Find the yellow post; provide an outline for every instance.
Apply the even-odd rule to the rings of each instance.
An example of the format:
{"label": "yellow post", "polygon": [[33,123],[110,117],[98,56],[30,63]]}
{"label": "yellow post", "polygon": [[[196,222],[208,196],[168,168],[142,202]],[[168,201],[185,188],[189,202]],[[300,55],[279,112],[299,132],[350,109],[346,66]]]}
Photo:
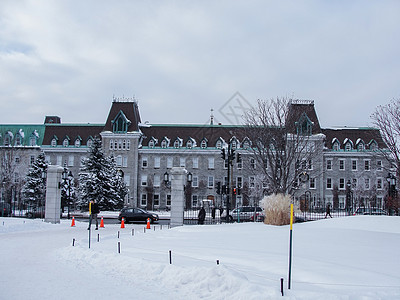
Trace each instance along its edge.
{"label": "yellow post", "polygon": [[290,213],[290,241],[289,258],[289,267],[288,284],[288,289],[291,289],[291,276],[292,258],[292,237],[293,219],[293,204],[291,204]]}
{"label": "yellow post", "polygon": [[91,202],[89,202],[89,215],[91,215]]}

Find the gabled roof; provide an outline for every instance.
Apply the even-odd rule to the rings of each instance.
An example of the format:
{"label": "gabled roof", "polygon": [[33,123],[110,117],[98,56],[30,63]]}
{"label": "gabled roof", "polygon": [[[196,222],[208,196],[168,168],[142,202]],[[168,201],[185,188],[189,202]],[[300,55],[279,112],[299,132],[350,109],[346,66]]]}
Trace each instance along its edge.
{"label": "gabled roof", "polygon": [[296,126],[298,121],[299,122],[301,118],[304,118],[304,113],[312,123],[312,134],[317,134],[321,133],[321,129],[314,105],[314,101],[302,100],[292,100],[289,104],[289,109],[287,118],[286,122],[286,126],[290,132],[294,133],[298,132]]}

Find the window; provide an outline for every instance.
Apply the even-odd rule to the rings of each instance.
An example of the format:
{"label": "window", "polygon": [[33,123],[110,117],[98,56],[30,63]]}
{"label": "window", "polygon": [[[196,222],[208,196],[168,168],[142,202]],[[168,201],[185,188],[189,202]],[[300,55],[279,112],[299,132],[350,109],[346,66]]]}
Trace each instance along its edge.
{"label": "window", "polygon": [[213,188],[214,186],[214,177],[212,176],[208,176],[208,186],[209,188]]}
{"label": "window", "polygon": [[118,140],[114,140],[114,150],[117,150],[118,148]]}
{"label": "window", "polygon": [[167,157],[167,168],[172,168],[173,166],[173,157]]}
{"label": "window", "polygon": [[377,178],[377,182],[376,186],[377,184],[377,189],[380,190],[383,188],[383,182],[382,178]]}
{"label": "window", "polygon": [[14,176],[14,183],[18,184],[20,181],[20,177],[18,173],[15,173]]}
{"label": "window", "polygon": [[335,151],[339,151],[340,147],[339,143],[338,142],[334,142],[333,145],[333,150]]}
{"label": "window", "polygon": [[72,155],[71,154],[68,158],[68,166],[70,167],[74,166],[74,156]]}
{"label": "window", "polygon": [[365,178],[364,182],[364,186],[366,190],[369,190],[370,188],[370,179],[369,178]]}
{"label": "window", "polygon": [[112,139],[111,138],[109,145],[109,149],[112,150],[113,148],[113,143],[114,143]]}
{"label": "window", "polygon": [[208,158],[208,169],[214,169],[214,158]]}
{"label": "window", "polygon": [[147,168],[148,166],[148,162],[147,157],[143,157],[142,160],[142,168]]}
{"label": "window", "polygon": [[345,170],[345,160],[341,159],[340,161],[339,159],[339,170]]}
{"label": "window", "polygon": [[198,195],[192,195],[192,207],[197,207],[198,205]]}
{"label": "window", "polygon": [[160,187],[160,175],[154,175],[154,184],[153,182],[154,187]]}
{"label": "window", "polygon": [[352,160],[352,171],[357,171],[357,160]]}
{"label": "window", "polygon": [[243,178],[240,176],[238,176],[236,181],[236,185],[238,188],[242,188],[243,186]]}
{"label": "window", "polygon": [[345,151],[351,151],[352,150],[352,146],[350,142],[346,143],[345,147]]}
{"label": "window", "polygon": [[358,151],[364,151],[365,148],[363,143],[361,142],[360,142],[357,148]]}
{"label": "window", "polygon": [[160,168],[160,156],[159,158],[158,156],[154,158],[154,168]]}
{"label": "window", "polygon": [[[30,158],[30,164],[32,165],[35,161],[35,156],[31,155]],[[61,165],[61,164],[60,163],[60,165]]]}
{"label": "window", "polygon": [[153,139],[149,141],[148,146],[150,148],[154,148],[155,147],[155,143]]}
{"label": "window", "polygon": [[364,170],[366,171],[370,171],[370,160],[365,160],[364,163]]}
{"label": "window", "polygon": [[125,150],[126,148],[126,142],[125,138],[122,142],[122,149]]}
{"label": "window", "polygon": [[382,171],[383,169],[383,167],[382,160],[378,160],[377,163],[377,171]]}
{"label": "window", "polygon": [[171,194],[167,194],[166,197],[166,205],[169,206],[171,205]]}
{"label": "window", "polygon": [[63,147],[68,147],[69,146],[69,142],[68,138],[65,138],[63,141]]}
{"label": "window", "polygon": [[55,138],[54,137],[51,141],[51,145],[52,147],[56,147],[57,145],[57,139]]}
{"label": "window", "polygon": [[332,189],[332,178],[327,178],[326,183],[326,188],[328,189]]}
{"label": "window", "polygon": [[125,156],[121,159],[123,159],[122,164],[123,167],[127,167],[128,163],[127,164],[128,157]]}
{"label": "window", "polygon": [[181,143],[179,138],[177,138],[174,143],[174,148],[180,148],[181,144]]}
{"label": "window", "polygon": [[256,169],[256,165],[255,160],[256,159],[252,158],[250,160],[250,166],[252,169]]}
{"label": "window", "polygon": [[127,150],[130,150],[130,140],[127,140]]}
{"label": "window", "polygon": [[180,167],[186,167],[186,158],[182,157],[180,159]]}
{"label": "window", "polygon": [[15,158],[15,163],[18,164],[20,163],[20,158],[21,157],[17,156]]}
{"label": "window", "polygon": [[222,147],[222,141],[220,140],[219,139],[216,143],[216,148],[221,149]]}
{"label": "window", "polygon": [[312,160],[310,160],[312,159],[308,160],[308,170],[312,170],[313,169]]}
{"label": "window", "polygon": [[92,147],[93,143],[93,141],[90,137],[87,141],[87,145],[88,147]]}
{"label": "window", "polygon": [[154,194],[153,198],[153,202],[154,206],[159,206],[160,204],[160,195],[158,194]]}
{"label": "window", "polygon": [[147,194],[142,194],[141,197],[141,206],[145,206],[143,207],[147,206]]}
{"label": "window", "polygon": [[237,169],[242,169],[243,167],[243,160],[242,159],[238,162],[237,163]]}
{"label": "window", "polygon": [[142,175],[141,178],[141,186],[147,186],[147,175]]}
{"label": "window", "polygon": [[167,142],[164,138],[164,140],[162,140],[161,145],[162,148],[167,148]]}
{"label": "window", "polygon": [[78,137],[75,141],[75,147],[80,147],[81,145],[81,141]]}
{"label": "window", "polygon": [[29,145],[32,146],[36,146],[37,144],[37,137],[34,135],[32,135],[29,140]]}
{"label": "window", "polygon": [[119,167],[123,166],[122,165],[122,156],[120,155],[119,154],[116,158],[116,165]]}
{"label": "window", "polygon": [[193,164],[193,168],[196,168],[197,170],[198,166],[198,157],[194,157],[192,160]]}
{"label": "window", "polygon": [[341,190],[345,190],[345,179],[344,178],[340,178],[339,181],[339,189]]}
{"label": "window", "polygon": [[122,148],[122,141],[120,138],[118,141],[118,149],[121,150]]}
{"label": "window", "polygon": [[255,186],[255,177],[254,176],[250,176],[249,179],[249,186],[250,188],[254,188]]}
{"label": "window", "polygon": [[123,178],[124,180],[125,185],[128,187],[130,186],[130,175],[125,173]]}
{"label": "window", "polygon": [[357,184],[358,182],[357,178],[353,178],[352,181],[352,188],[355,189],[357,188]]}
{"label": "window", "polygon": [[57,156],[56,159],[56,165],[62,166],[62,156]]}
{"label": "window", "polygon": [[316,183],[315,178],[310,178],[309,183],[309,188],[311,189],[315,189],[316,187]]}
{"label": "window", "polygon": [[330,159],[326,161],[326,169],[328,170],[332,170],[332,159],[331,161]]}
{"label": "window", "polygon": [[193,142],[190,138],[187,142],[186,146],[188,149],[192,149],[193,147]]}
{"label": "window", "polygon": [[4,146],[9,146],[11,143],[12,138],[12,134],[11,132],[7,132],[4,138]]}
{"label": "window", "polygon": [[198,177],[197,176],[193,176],[192,179],[192,187],[198,187]]}
{"label": "window", "polygon": [[202,140],[201,144],[201,148],[204,149],[208,148],[207,147],[207,142],[204,138],[204,140]]}

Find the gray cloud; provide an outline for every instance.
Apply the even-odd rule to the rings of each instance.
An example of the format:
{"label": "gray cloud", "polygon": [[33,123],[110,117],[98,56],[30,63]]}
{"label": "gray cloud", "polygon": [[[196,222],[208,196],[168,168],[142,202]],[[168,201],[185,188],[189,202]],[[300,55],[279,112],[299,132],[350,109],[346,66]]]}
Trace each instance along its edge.
{"label": "gray cloud", "polygon": [[41,123],[46,114],[59,114],[64,122],[104,122],[113,96],[137,97],[143,119],[156,123],[205,123],[213,107],[217,119],[227,122],[218,111],[238,90],[251,104],[258,99],[284,96],[315,100],[317,111],[323,126],[343,125],[356,126],[368,125],[370,115],[378,105],[400,96],[398,80],[400,73],[399,51],[400,21],[397,16],[400,6],[398,1],[206,1],[197,2],[177,1],[43,1],[3,1],[0,6],[0,100],[2,104],[0,119],[2,123]]}

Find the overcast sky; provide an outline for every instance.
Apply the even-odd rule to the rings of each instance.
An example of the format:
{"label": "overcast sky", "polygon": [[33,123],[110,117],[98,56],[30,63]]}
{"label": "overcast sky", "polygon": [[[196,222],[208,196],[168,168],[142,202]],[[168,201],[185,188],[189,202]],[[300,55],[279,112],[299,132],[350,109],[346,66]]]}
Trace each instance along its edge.
{"label": "overcast sky", "polygon": [[256,100],[280,97],[314,100],[322,127],[371,125],[370,115],[378,105],[388,103],[391,99],[400,97],[400,1],[339,1],[132,1],[71,0],[43,1],[38,0],[26,1],[2,0],[0,4],[0,123],[43,123],[45,115],[59,115],[64,123],[104,123],[114,97],[137,98],[143,122],[158,123],[204,123],[208,121],[212,107],[217,121],[227,124],[241,122],[239,117],[242,107],[255,104]]}

